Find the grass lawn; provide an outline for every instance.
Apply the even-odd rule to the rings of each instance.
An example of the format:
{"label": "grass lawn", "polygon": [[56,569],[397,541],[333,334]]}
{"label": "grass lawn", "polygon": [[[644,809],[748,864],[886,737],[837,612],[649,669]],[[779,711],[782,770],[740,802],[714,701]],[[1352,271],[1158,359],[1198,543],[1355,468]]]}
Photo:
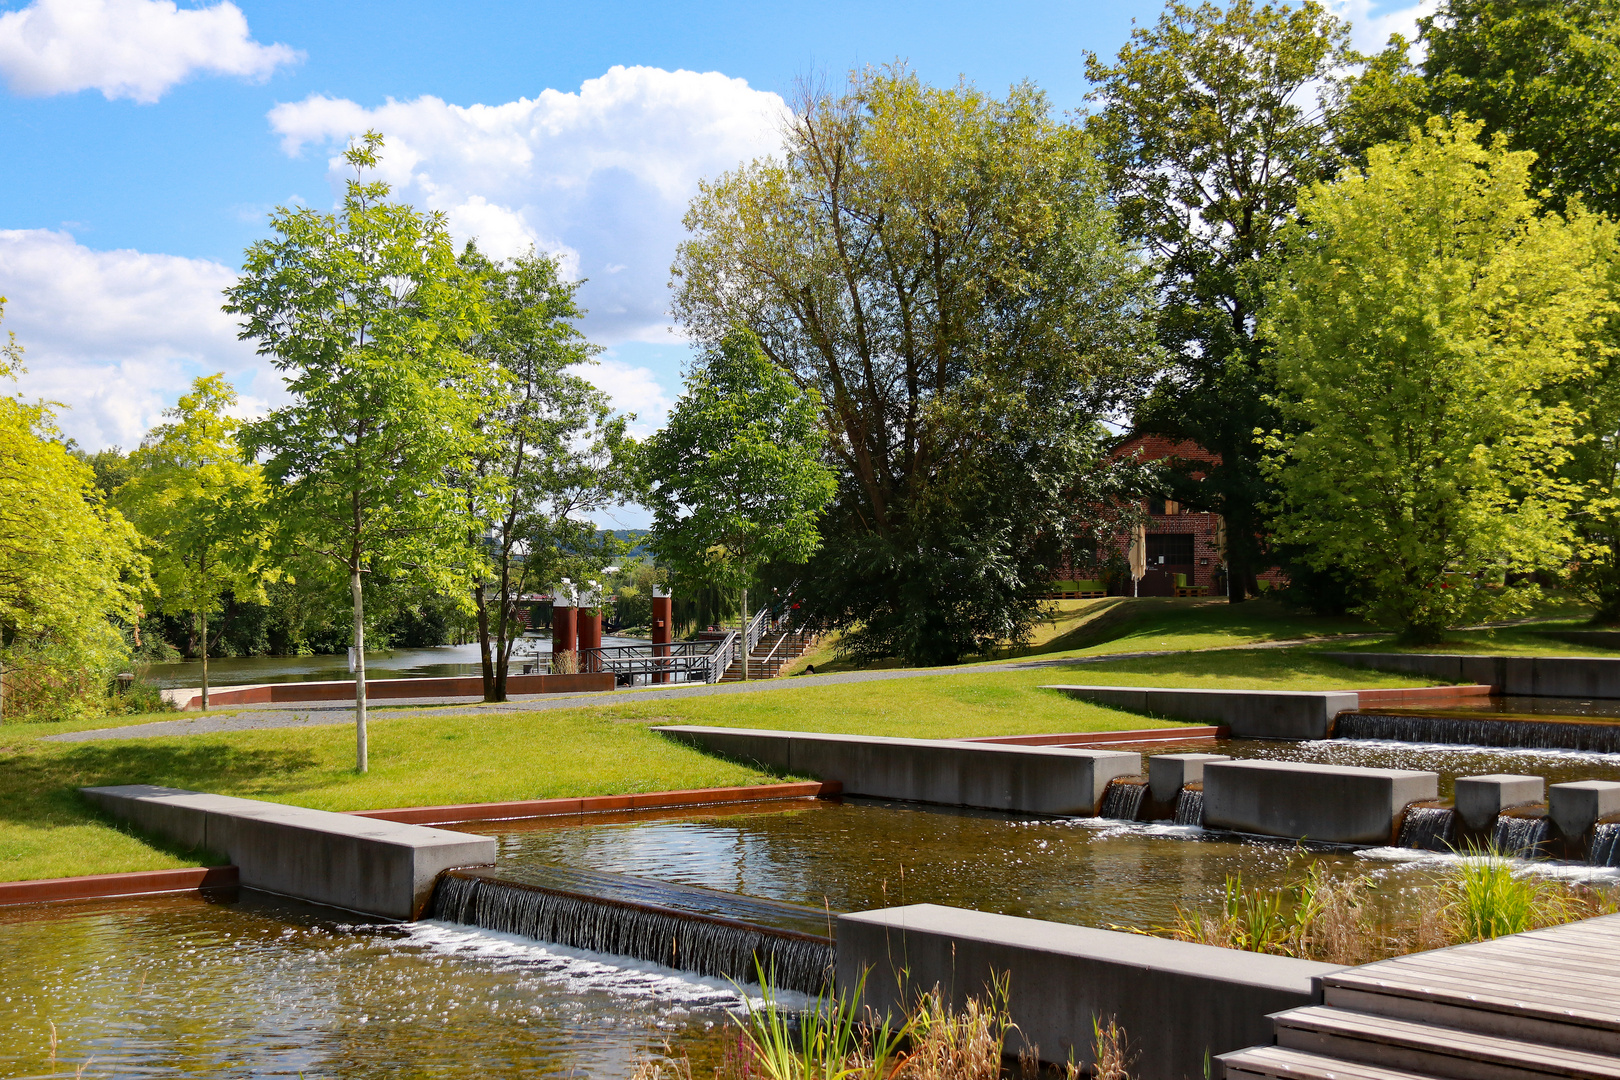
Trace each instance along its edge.
{"label": "grass lawn", "polygon": [[1492,654],[1515,655],[1620,657],[1620,650],[1559,640],[1537,631],[1560,630],[1583,630],[1591,628],[1585,620],[1565,619],[1521,625],[1492,627],[1487,629],[1450,631],[1445,635],[1445,640],[1436,645],[1414,646],[1398,645],[1389,637],[1373,642],[1350,642],[1341,647],[1348,651]]}
{"label": "grass lawn", "polygon": [[77,786],[148,782],[334,810],[615,793],[770,782],[776,778],[671,742],[648,730],[651,724],[677,722],[934,737],[1128,729],[1172,724],[1080,702],[1039,688],[1044,683],[1080,682],[1147,685],[1316,689],[1419,684],[1408,677],[1344,669],[1304,650],[1271,649],[1178,655],[1007,671],[958,669],[918,678],[835,685],[811,676],[782,681],[759,693],[638,701],[629,693],[598,706],[540,712],[425,716],[407,707],[375,713],[371,729],[371,772],[362,778],[352,773],[353,733],[348,725],[65,744],[38,741],[64,725],[12,725],[0,729],[0,881],[198,865],[210,861],[205,853],[182,851],[120,831],[79,800]]}

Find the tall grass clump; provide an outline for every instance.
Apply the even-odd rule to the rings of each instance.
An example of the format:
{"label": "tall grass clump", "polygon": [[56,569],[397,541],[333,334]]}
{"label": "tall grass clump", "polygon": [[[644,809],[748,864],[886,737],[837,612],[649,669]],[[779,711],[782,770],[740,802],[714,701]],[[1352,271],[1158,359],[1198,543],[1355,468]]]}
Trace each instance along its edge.
{"label": "tall grass clump", "polygon": [[1495,852],[1472,855],[1460,863],[1440,886],[1440,918],[1450,944],[1474,942],[1557,925],[1603,913],[1612,906],[1590,890],[1531,875],[1516,874],[1509,858]]}

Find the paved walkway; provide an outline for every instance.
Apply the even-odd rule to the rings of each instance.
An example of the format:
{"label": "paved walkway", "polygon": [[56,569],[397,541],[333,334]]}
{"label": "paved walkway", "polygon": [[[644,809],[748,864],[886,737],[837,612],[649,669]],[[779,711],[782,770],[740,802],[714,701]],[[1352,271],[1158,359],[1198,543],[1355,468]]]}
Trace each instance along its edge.
{"label": "paved walkway", "polygon": [[[844,672],[720,684],[689,684],[656,689],[643,688],[585,693],[519,696],[504,703],[486,703],[476,698],[391,699],[371,705],[367,715],[374,720],[397,718],[403,711],[412,716],[467,716],[593,706],[616,705],[699,696],[723,695],[991,671],[1022,670],[1073,666],[1178,654],[1187,650],[1156,650],[1069,658],[1020,660],[947,668],[916,668]],[[251,730],[353,724],[355,711],[350,701],[304,703],[296,707],[279,704],[228,707],[228,711],[124,727],[93,729],[43,737],[42,741],[81,742]],[[1339,637],[1303,639],[1225,646],[1203,651],[1234,651],[1346,640],[1364,634]]]}

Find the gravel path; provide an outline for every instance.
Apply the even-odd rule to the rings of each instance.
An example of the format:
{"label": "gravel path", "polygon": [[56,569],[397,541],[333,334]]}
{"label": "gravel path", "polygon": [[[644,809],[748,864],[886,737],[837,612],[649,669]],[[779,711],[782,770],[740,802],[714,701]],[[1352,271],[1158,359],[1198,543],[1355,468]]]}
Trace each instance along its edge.
{"label": "gravel path", "polygon": [[[395,718],[403,712],[410,716],[468,716],[592,706],[618,705],[653,700],[813,688],[821,686],[945,675],[973,671],[1000,671],[1064,667],[1175,654],[1183,650],[1156,650],[1059,659],[1015,661],[976,665],[965,668],[934,668],[844,672],[735,683],[684,685],[658,689],[633,689],[572,694],[526,695],[496,705],[473,698],[392,699],[371,706],[368,715],[375,720]],[[121,727],[84,730],[45,737],[40,741],[81,742],[252,730],[353,724],[354,715],[352,702],[314,702],[293,708],[285,705],[231,706],[227,712]],[[1233,651],[1260,648],[1279,648],[1327,640],[1317,638],[1228,646],[1206,651]],[[1346,635],[1339,641],[1365,635]]]}

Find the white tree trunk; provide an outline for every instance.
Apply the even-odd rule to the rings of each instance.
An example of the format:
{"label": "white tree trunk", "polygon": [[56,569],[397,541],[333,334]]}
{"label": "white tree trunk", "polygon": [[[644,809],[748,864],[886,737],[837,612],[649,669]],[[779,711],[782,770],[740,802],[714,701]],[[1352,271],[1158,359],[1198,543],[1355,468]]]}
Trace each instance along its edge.
{"label": "white tree trunk", "polygon": [[353,638],[355,654],[355,712],[356,734],[356,772],[365,773],[368,769],[366,695],[366,681],[364,651],[363,603],[360,571],[356,568],[351,571],[351,588],[353,611]]}
{"label": "white tree trunk", "polygon": [[749,662],[751,655],[751,647],[748,639],[749,623],[747,588],[743,587],[741,591],[741,618],[742,636],[741,640],[743,661],[742,674],[743,681],[749,681]]}
{"label": "white tree trunk", "polygon": [[201,711],[206,712],[209,708],[208,642],[208,623],[206,615],[206,609],[199,611],[199,616],[201,628],[201,657],[202,661],[201,676]]}

